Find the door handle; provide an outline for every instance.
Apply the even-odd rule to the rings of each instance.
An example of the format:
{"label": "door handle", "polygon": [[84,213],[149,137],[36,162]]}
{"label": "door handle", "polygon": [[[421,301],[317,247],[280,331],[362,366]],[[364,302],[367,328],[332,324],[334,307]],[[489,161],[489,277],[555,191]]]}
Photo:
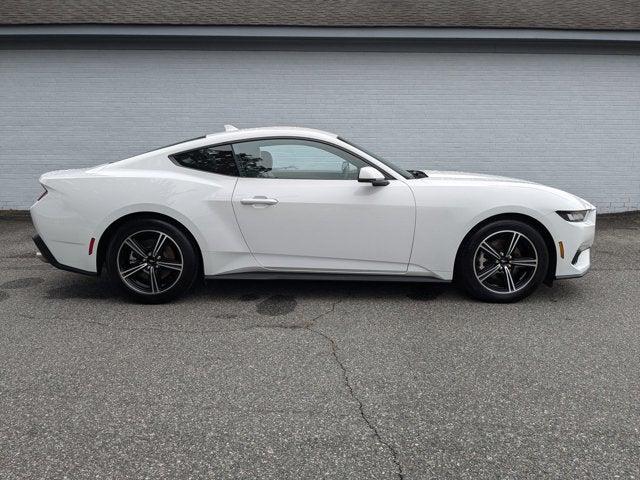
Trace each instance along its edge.
{"label": "door handle", "polygon": [[254,196],[253,198],[249,198],[241,199],[240,203],[244,205],[274,205],[278,203],[278,200],[273,198],[268,198],[264,196]]}

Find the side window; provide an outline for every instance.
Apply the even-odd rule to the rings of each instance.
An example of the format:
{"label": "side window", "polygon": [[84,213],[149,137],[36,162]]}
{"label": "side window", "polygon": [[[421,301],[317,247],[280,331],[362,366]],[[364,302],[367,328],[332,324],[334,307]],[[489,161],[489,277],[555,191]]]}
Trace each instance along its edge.
{"label": "side window", "polygon": [[242,176],[249,177],[291,179],[351,180],[357,179],[360,168],[367,166],[366,162],[334,146],[312,141],[293,139],[266,139],[262,140],[244,142],[233,144],[233,148],[240,167]]}
{"label": "side window", "polygon": [[171,156],[175,162],[185,167],[223,175],[234,176],[239,176],[238,170],[230,144],[220,146],[209,146],[185,152],[178,153]]}

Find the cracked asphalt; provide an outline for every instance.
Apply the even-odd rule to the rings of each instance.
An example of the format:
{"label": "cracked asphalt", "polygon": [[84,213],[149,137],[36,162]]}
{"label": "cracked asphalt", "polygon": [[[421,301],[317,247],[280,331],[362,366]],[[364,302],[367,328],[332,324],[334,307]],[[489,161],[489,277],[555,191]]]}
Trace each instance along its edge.
{"label": "cracked asphalt", "polygon": [[29,220],[0,217],[0,478],[12,479],[79,478],[109,479],[254,478],[292,479],[313,478],[640,478],[640,213],[599,218],[592,272],[583,279],[558,282],[516,305],[474,303],[452,286],[323,282],[210,281],[181,302],[159,306],[136,305],[115,296],[103,281],[59,271],[34,259]]}

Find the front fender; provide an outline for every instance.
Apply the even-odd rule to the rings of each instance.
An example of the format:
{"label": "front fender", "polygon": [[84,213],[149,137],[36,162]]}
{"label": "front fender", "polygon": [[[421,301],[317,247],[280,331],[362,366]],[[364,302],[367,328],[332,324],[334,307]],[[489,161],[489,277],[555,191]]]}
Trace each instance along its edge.
{"label": "front fender", "polygon": [[564,198],[536,185],[487,185],[480,183],[469,182],[433,183],[424,182],[414,190],[416,201],[416,231],[409,269],[416,272],[427,270],[446,280],[452,280],[457,252],[464,238],[472,229],[485,220],[499,215],[512,214],[522,215],[532,218],[544,226],[555,240],[555,225],[549,215],[559,209],[573,208],[574,204],[572,197]]}

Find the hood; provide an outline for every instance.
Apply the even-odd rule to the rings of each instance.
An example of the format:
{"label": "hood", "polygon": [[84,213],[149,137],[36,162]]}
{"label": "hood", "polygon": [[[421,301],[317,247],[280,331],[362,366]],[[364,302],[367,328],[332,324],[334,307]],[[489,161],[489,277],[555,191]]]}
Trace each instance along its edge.
{"label": "hood", "polygon": [[456,180],[471,181],[475,180],[484,181],[490,181],[529,184],[534,184],[534,182],[507,177],[494,175],[473,173],[454,171],[421,170],[431,178],[441,180]]}
{"label": "hood", "polygon": [[581,209],[596,209],[593,205],[587,201],[577,196],[559,189],[551,187],[530,181],[501,176],[454,171],[421,170],[429,177],[424,180],[425,182],[432,180],[447,182],[480,182],[490,184],[497,186],[501,184],[512,186],[517,186],[534,188],[556,196],[571,204],[572,208]]}

